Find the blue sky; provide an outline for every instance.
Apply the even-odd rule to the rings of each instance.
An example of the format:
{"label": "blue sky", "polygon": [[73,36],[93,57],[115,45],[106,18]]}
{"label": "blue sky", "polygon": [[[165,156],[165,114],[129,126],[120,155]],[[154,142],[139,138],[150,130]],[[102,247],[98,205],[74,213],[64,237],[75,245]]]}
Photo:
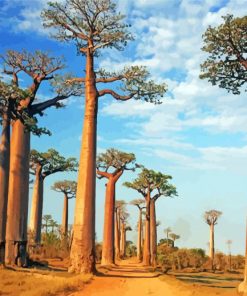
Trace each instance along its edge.
{"label": "blue sky", "polygon": [[[209,25],[215,26],[221,23],[221,16],[231,13],[238,17],[246,14],[246,1],[242,0],[176,0],[172,1],[168,0],[121,0],[118,4],[120,10],[126,14],[128,22],[132,24],[131,30],[137,38],[122,52],[106,50],[97,61],[97,67],[103,67],[107,69],[119,69],[126,65],[134,64],[147,65],[154,80],[168,83],[169,91],[162,105],[156,106],[138,101],[119,103],[108,97],[100,98],[98,124],[98,153],[111,147],[135,153],[138,161],[147,167],[173,175],[173,182],[177,187],[179,197],[173,199],[161,198],[157,203],[157,219],[161,221],[158,231],[159,240],[163,235],[163,229],[169,226],[177,233],[181,235],[181,239],[177,242],[178,246],[207,248],[209,237],[209,228],[203,220],[203,212],[214,208],[224,212],[216,228],[216,249],[227,251],[226,240],[233,240],[232,253],[244,253],[247,182],[247,115],[246,94],[235,96],[204,81],[199,80],[200,64],[206,56],[201,50],[202,44],[201,36]],[[30,50],[41,49],[57,56],[63,55],[68,65],[66,70],[82,77],[84,68],[84,58],[76,55],[76,50],[73,44],[62,44],[49,38],[49,32],[43,28],[39,17],[41,9],[45,6],[47,0],[0,0],[0,53],[4,53],[7,49]],[[52,132],[52,137],[32,137],[32,147],[43,152],[52,146],[66,156],[79,156],[83,116],[83,98],[70,98],[63,110],[50,109],[40,121],[40,125],[48,127]],[[48,178],[45,182],[44,214],[51,214],[60,223],[63,203],[62,196],[49,189],[53,182],[64,178],[76,179],[76,173],[66,174],[61,173]],[[105,180],[97,180],[97,238],[101,241],[102,233]],[[129,200],[140,197],[135,192],[120,186],[124,181],[133,179],[135,174],[128,172],[120,180],[117,187],[117,199]],[[137,212],[135,208],[128,206],[131,216],[129,222],[134,230],[137,219]],[[40,89],[39,98],[48,98],[51,94],[47,85]],[[70,212],[69,223],[73,222],[74,201],[70,201]],[[137,236],[135,231],[129,234],[129,239],[136,240]],[[21,84],[26,85],[24,76]]]}

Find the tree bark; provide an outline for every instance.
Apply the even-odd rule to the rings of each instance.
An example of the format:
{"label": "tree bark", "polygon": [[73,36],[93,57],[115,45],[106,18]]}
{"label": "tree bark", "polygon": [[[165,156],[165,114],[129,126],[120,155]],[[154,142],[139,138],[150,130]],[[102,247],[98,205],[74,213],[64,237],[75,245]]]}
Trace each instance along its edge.
{"label": "tree bark", "polygon": [[62,224],[62,235],[65,237],[67,237],[68,233],[68,198],[66,194],[64,194],[64,205],[63,209]]}
{"label": "tree bark", "polygon": [[7,212],[8,193],[9,175],[10,150],[10,123],[9,114],[7,111],[3,116],[1,139],[0,148],[0,264],[4,263],[5,245],[6,228]]}
{"label": "tree bark", "polygon": [[35,244],[39,244],[41,241],[41,234],[42,222],[43,202],[43,188],[44,182],[43,178],[41,174],[42,170],[42,166],[37,166],[36,171],[35,183],[34,186],[33,191],[32,204],[30,222],[30,231],[32,232],[33,238]]}
{"label": "tree bark", "polygon": [[137,257],[140,262],[142,259],[142,209],[139,209],[139,216],[138,229],[138,233],[137,250]]}
{"label": "tree bark", "polygon": [[5,260],[6,264],[11,264],[26,265],[27,224],[28,210],[29,177],[29,165],[30,143],[30,133],[25,131],[25,128],[19,119],[13,123],[11,140],[10,159],[9,186],[8,195],[7,217],[6,234],[6,243]]}
{"label": "tree bark", "polygon": [[156,220],[155,201],[154,199],[151,199],[150,204],[150,234],[151,256],[151,262],[152,266],[156,267],[157,265],[157,233]]}
{"label": "tree bark", "polygon": [[214,224],[211,224],[210,227],[210,252],[209,256],[211,260],[211,265],[213,270],[214,264],[214,256],[215,252],[214,245]]}
{"label": "tree bark", "polygon": [[115,229],[115,261],[116,259],[119,260],[120,258],[120,239],[119,224],[118,213],[118,209],[115,209],[115,221],[114,225]]}
{"label": "tree bark", "polygon": [[78,183],[77,188],[73,233],[73,237],[70,255],[70,266],[69,271],[79,273],[91,273],[95,271],[95,195],[96,161],[96,147],[97,125],[98,95],[96,87],[93,58],[93,52],[92,54],[89,48],[87,52],[86,65],[85,94],[85,111],[82,144],[79,167]]}
{"label": "tree bark", "polygon": [[102,256],[101,265],[109,265],[114,264],[114,219],[115,197],[115,181],[113,177],[109,177],[107,185],[106,187],[105,206],[104,228],[103,239],[102,252]]}
{"label": "tree bark", "polygon": [[125,224],[123,221],[121,224],[121,238],[120,253],[121,258],[124,259],[126,255],[126,237]]}
{"label": "tree bark", "polygon": [[143,264],[147,266],[150,266],[151,262],[150,244],[150,193],[149,191],[146,197],[146,213],[145,230],[145,239],[144,243],[143,260]]}

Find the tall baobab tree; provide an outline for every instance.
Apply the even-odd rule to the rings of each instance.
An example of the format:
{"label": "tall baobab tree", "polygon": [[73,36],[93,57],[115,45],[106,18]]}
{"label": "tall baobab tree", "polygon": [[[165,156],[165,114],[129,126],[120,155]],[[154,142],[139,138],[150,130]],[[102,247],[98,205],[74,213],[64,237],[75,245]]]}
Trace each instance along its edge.
{"label": "tall baobab tree", "polygon": [[172,229],[169,227],[168,227],[164,229],[165,235],[166,233],[167,246],[169,246],[169,233],[171,233]]}
{"label": "tall baobab tree", "polygon": [[[65,3],[51,2],[48,3],[49,7],[42,12],[45,27],[51,27],[57,29],[57,34],[52,34],[60,41],[72,41],[76,44],[77,52],[81,53],[86,59],[85,78],[76,78],[70,81],[72,83],[75,81],[83,83],[85,87],[85,109],[81,153],[75,211],[74,232],[70,257],[71,264],[70,271],[88,273],[93,272],[95,268],[95,187],[96,152],[98,99],[108,94],[116,100],[125,101],[132,99],[140,99],[154,103],[160,103],[159,97],[163,95],[166,91],[166,84],[156,85],[153,80],[148,80],[149,74],[146,68],[137,66],[129,67],[125,67],[122,71],[111,73],[101,69],[95,69],[95,58],[103,49],[114,48],[121,51],[133,37],[128,30],[128,26],[123,22],[124,16],[116,11],[116,4],[110,0],[66,0]],[[107,87],[103,89],[99,89],[99,84],[109,84],[107,83],[120,82],[122,93],[117,92],[112,88]]]}
{"label": "tall baobab tree", "polygon": [[141,172],[136,179],[132,182],[125,182],[124,185],[137,191],[142,194],[145,199],[146,203],[145,243],[143,254],[143,261],[145,265],[149,265],[152,263],[155,267],[157,256],[157,239],[156,218],[155,203],[159,197],[164,196],[170,196],[168,197],[176,196],[177,194],[175,186],[171,185],[168,181],[173,177],[155,171],[142,168]]}
{"label": "tall baobab tree", "polygon": [[7,214],[8,189],[9,181],[9,173],[10,151],[10,132],[11,118],[16,114],[17,110],[18,101],[25,97],[26,93],[19,89],[13,82],[9,84],[5,83],[0,80],[0,123],[2,126],[2,130],[0,138],[0,264],[4,263],[5,247],[6,226]]}
{"label": "tall baobab tree", "polygon": [[103,234],[102,258],[101,263],[103,265],[109,265],[114,264],[114,220],[115,198],[115,190],[116,184],[119,179],[122,175],[125,170],[135,170],[134,162],[135,164],[135,155],[131,153],[127,153],[111,148],[105,152],[98,155],[96,162],[97,170],[97,174],[98,178],[106,178],[107,180],[106,188],[105,205],[104,231]]}
{"label": "tall baobab tree", "polygon": [[204,215],[204,218],[206,222],[210,227],[210,251],[209,256],[211,260],[212,270],[214,267],[214,257],[215,253],[214,236],[214,228],[217,223],[218,219],[222,214],[222,212],[215,210],[209,210],[211,211],[206,211]]}
{"label": "tall baobab tree", "polygon": [[50,149],[46,152],[42,153],[35,150],[32,150],[30,154],[30,167],[31,173],[35,175],[35,182],[33,190],[32,206],[31,210],[30,225],[30,229],[33,233],[34,241],[36,243],[40,243],[41,239],[41,226],[42,222],[43,200],[44,179],[51,175],[59,172],[70,171],[76,171],[78,166],[77,162],[75,158],[69,158],[67,159],[59,154],[60,153],[53,149]]}
{"label": "tall baobab tree", "polygon": [[[37,127],[37,115],[43,115],[45,110],[53,105],[55,108],[62,107],[60,101],[65,99],[72,95],[81,95],[82,89],[78,84],[70,85],[66,84],[63,79],[59,79],[53,74],[64,67],[61,59],[52,57],[45,53],[38,51],[31,53],[25,51],[19,52],[11,50],[2,58],[4,63],[4,71],[7,75],[11,75],[15,80],[15,84],[18,88],[19,74],[24,73],[31,81],[30,86],[24,91],[27,91],[27,96],[19,101],[16,117],[12,121],[11,145],[10,150],[10,162],[7,211],[6,240],[5,260],[6,264],[13,264],[26,265],[27,223],[28,204],[29,186],[29,164],[30,142],[30,132],[40,136],[43,133],[49,133],[46,129]],[[37,95],[41,84],[48,80],[53,86],[54,92],[57,94],[52,98],[45,101],[36,102]]]}
{"label": "tall baobab tree", "polygon": [[68,200],[76,197],[76,192],[77,182],[68,180],[63,180],[65,181],[61,181],[55,182],[51,188],[53,190],[57,192],[60,192],[64,194],[64,203],[63,212],[61,229],[62,235],[63,237],[67,237],[68,233]]}
{"label": "tall baobab tree", "polygon": [[125,258],[126,254],[126,232],[132,230],[130,226],[126,224],[128,223],[127,222],[129,215],[126,211],[127,210],[123,209],[122,210],[120,213],[120,222],[121,220],[120,227],[121,238],[120,243],[120,256],[123,260]]}
{"label": "tall baobab tree", "polygon": [[174,233],[170,233],[169,235],[173,242],[173,247],[175,247],[175,241],[179,239],[180,237],[181,236]]}
{"label": "tall baobab tree", "polygon": [[201,65],[202,73],[199,78],[206,79],[214,85],[219,85],[220,88],[224,88],[233,93],[234,94],[240,94],[241,90],[246,91],[247,79],[247,60],[246,56],[247,52],[247,45],[246,47],[247,39],[246,29],[247,23],[247,16],[240,18],[234,18],[233,15],[227,15],[223,17],[224,23],[216,27],[209,27],[203,35],[204,42],[203,51],[207,52],[209,56],[205,62]]}
{"label": "tall baobab tree", "polygon": [[143,224],[142,221],[143,209],[146,207],[142,205],[145,203],[145,200],[141,199],[135,199],[130,202],[130,204],[136,206],[138,208],[139,212],[138,230],[137,250],[137,257],[140,262],[142,259],[142,225]]}
{"label": "tall baobab tree", "polygon": [[116,200],[115,203],[115,224],[114,222],[115,228],[115,259],[119,260],[120,258],[120,247],[121,231],[120,226],[121,228],[121,222],[120,217],[121,213],[125,211],[125,207],[126,205],[125,201],[121,200]]}

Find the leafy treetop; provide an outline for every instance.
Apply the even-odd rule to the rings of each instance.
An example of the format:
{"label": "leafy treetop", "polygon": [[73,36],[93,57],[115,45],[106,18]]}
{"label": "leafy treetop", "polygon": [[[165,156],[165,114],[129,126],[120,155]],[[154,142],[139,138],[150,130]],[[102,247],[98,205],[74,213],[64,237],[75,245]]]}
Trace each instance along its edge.
{"label": "leafy treetop", "polygon": [[122,174],[124,170],[134,170],[135,168],[134,163],[135,165],[135,155],[132,153],[126,153],[112,148],[107,150],[105,151],[107,152],[102,153],[97,156],[96,162],[97,174],[99,178],[107,178],[114,177],[119,178]]}
{"label": "leafy treetop", "polygon": [[64,193],[68,199],[74,198],[76,195],[77,183],[76,181],[64,180],[65,181],[61,181],[55,182],[51,188],[51,189],[55,191]]}
{"label": "leafy treetop", "polygon": [[209,210],[211,211],[206,211],[204,215],[204,218],[207,224],[210,225],[216,225],[217,223],[218,218],[222,215],[222,212],[221,211],[213,210]]}
{"label": "leafy treetop", "polygon": [[130,204],[136,206],[137,206],[140,211],[145,208],[145,204],[144,206],[145,200],[141,199],[135,199],[131,201]]}
{"label": "leafy treetop", "polygon": [[204,44],[202,50],[208,53],[209,55],[206,61],[201,66],[202,73],[199,78],[206,79],[214,85],[219,85],[219,87],[226,89],[234,94],[240,94],[242,88],[245,84],[245,91],[247,90],[246,86],[247,80],[247,61],[246,57],[247,51],[247,16],[240,18],[234,18],[233,15],[227,15],[223,17],[224,23],[217,27],[209,27],[203,36]]}
{"label": "leafy treetop", "polygon": [[43,153],[39,152],[36,150],[31,150],[30,157],[30,169],[32,174],[37,174],[43,179],[50,175],[58,172],[69,171],[76,171],[78,166],[78,162],[77,162],[76,158],[67,158],[67,159],[59,154],[55,149],[49,149],[48,151]]}

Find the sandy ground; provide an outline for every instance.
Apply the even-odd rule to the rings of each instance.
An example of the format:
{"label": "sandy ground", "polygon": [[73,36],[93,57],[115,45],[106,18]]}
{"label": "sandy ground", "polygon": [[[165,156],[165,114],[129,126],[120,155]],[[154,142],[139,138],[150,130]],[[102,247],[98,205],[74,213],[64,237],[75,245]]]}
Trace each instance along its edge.
{"label": "sandy ground", "polygon": [[[200,296],[210,296],[212,295],[237,296],[236,287],[240,282],[234,278],[230,280],[231,285],[225,286],[225,280],[220,280],[223,285],[214,286],[216,285],[209,286],[202,283],[192,283],[184,282],[175,278],[175,276],[163,276],[157,273],[150,272],[145,268],[139,264],[133,263],[122,263],[122,264],[107,270],[108,269],[101,269],[98,275],[94,277],[91,283],[83,288],[83,291],[75,292],[68,295],[73,296],[140,296],[138,295],[147,296],[145,295],[154,296]],[[218,281],[213,278],[212,282]]]}

